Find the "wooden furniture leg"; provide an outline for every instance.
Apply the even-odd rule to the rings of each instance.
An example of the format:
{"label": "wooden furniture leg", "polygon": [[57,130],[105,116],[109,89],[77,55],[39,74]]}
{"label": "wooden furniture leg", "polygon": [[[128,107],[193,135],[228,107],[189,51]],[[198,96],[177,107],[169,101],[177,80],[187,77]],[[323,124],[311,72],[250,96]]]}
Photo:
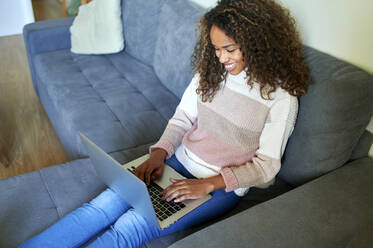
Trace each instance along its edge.
{"label": "wooden furniture leg", "polygon": [[62,0],[62,12],[64,17],[67,17],[67,11],[66,0]]}

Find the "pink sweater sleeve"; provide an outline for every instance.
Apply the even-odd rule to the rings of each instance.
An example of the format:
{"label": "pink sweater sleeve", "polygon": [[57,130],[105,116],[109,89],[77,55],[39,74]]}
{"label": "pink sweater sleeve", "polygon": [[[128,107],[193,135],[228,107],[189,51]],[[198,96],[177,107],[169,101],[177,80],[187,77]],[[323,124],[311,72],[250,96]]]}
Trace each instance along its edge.
{"label": "pink sweater sleeve", "polygon": [[222,176],[226,186],[226,189],[224,189],[228,192],[232,191],[238,188],[239,184],[238,185],[238,181],[235,176],[231,168],[229,167],[224,167],[220,172],[220,173]]}
{"label": "pink sweater sleeve", "polygon": [[167,154],[166,160],[167,159],[169,159],[175,152],[175,150],[172,144],[166,140],[159,140],[157,143],[149,147],[149,153],[150,153],[154,150],[158,148],[160,148],[166,150]]}
{"label": "pink sweater sleeve", "polygon": [[196,74],[189,85],[185,91],[177,108],[172,118],[170,119],[166,128],[160,139],[157,143],[150,147],[149,152],[157,148],[161,148],[167,151],[167,159],[171,157],[175,152],[178,147],[182,141],[183,137],[188,130],[192,128],[193,124],[197,118],[197,98],[196,89],[199,78]]}
{"label": "pink sweater sleeve", "polygon": [[265,184],[272,180],[278,173],[281,167],[281,158],[286,146],[288,140],[294,128],[298,107],[297,98],[291,97],[278,101],[271,109],[269,121],[265,125],[260,136],[259,147],[251,161],[239,166],[224,167],[220,172],[226,184],[226,191],[234,190],[238,188],[251,187]]}

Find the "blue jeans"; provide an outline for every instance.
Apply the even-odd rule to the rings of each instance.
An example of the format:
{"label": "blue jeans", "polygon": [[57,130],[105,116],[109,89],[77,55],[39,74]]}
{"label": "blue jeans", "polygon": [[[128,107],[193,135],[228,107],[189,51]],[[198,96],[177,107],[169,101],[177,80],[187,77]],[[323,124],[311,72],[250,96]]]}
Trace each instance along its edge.
{"label": "blue jeans", "polygon": [[[162,230],[151,224],[140,215],[123,199],[109,188],[90,202],[75,210],[41,233],[22,244],[20,247],[78,247],[91,240],[88,247],[139,247],[143,243],[158,237],[176,232],[219,216],[231,209],[237,204],[240,198],[233,192],[225,192],[224,189],[211,192],[212,198],[168,227]],[[165,162],[181,174],[188,178],[194,178],[173,155],[172,157]]]}

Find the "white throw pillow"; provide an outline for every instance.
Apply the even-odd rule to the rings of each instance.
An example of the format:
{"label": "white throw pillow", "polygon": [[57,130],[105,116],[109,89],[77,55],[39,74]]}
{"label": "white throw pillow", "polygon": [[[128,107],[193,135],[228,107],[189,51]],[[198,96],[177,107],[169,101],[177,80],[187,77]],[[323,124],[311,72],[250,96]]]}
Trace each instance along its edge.
{"label": "white throw pillow", "polygon": [[70,28],[71,36],[71,50],[73,53],[86,54],[104,54],[120,52],[124,47],[123,31],[122,27],[121,10],[121,0],[94,0],[87,4],[80,6],[78,14]]}

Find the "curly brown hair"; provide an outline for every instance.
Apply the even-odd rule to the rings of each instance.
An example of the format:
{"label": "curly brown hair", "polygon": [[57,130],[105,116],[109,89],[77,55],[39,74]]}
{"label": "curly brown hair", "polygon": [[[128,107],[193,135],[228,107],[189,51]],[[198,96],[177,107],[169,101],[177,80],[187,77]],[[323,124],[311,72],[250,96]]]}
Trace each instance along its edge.
{"label": "curly brown hair", "polygon": [[295,20],[290,16],[290,12],[272,0],[222,0],[212,9],[203,15],[198,26],[200,34],[191,59],[194,73],[200,73],[200,79],[196,94],[200,94],[203,102],[212,100],[215,94],[220,89],[220,82],[226,80],[227,72],[215,54],[215,49],[210,40],[210,27],[215,26],[224,31],[225,34],[239,44],[246,66],[245,70],[248,78],[247,84],[252,87],[254,82],[260,83],[260,94],[263,99],[270,99],[270,94],[280,87],[293,96],[299,96],[306,93],[307,87],[312,81],[309,74],[308,68],[304,60],[301,41],[295,26]]}

